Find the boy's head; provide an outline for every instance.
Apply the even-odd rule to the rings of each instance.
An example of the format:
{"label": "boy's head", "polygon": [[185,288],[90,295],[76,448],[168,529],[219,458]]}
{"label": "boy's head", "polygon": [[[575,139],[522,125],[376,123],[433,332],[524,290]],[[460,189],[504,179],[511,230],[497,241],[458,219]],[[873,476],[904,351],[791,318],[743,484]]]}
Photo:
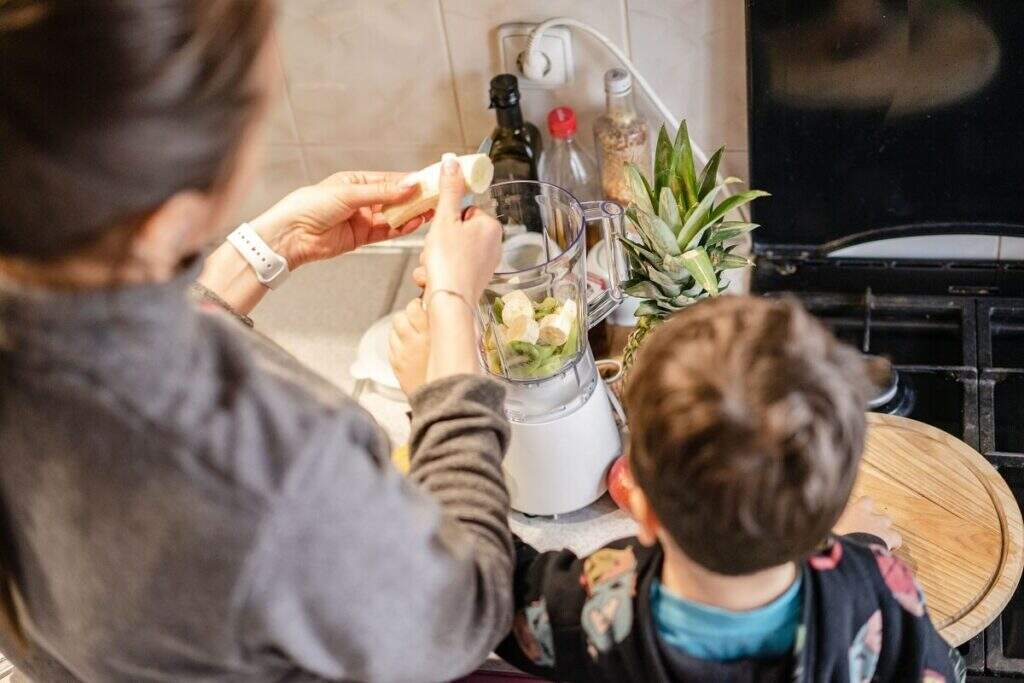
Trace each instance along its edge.
{"label": "boy's head", "polygon": [[866,364],[855,350],[840,343],[794,301],[747,297],[721,297],[697,304],[659,326],[647,341],[630,376],[625,399],[631,427],[630,464],[641,494],[635,505],[648,506],[657,527],[692,560],[712,572],[730,575],[747,574],[801,558],[820,544],[843,511],[855,480],[865,434],[865,404],[871,388]]}

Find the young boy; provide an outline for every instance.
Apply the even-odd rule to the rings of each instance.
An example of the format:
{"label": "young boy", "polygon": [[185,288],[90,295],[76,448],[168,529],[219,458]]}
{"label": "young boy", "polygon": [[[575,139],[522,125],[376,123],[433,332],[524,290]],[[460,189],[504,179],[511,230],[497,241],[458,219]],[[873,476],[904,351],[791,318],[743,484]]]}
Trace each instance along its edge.
{"label": "young boy", "polygon": [[640,527],[639,536],[612,543],[583,559],[564,551],[541,553],[519,542],[515,586],[517,612],[512,633],[498,653],[523,670],[552,680],[579,681],[963,681],[964,669],[960,655],[942,640],[929,620],[921,592],[907,567],[882,544],[828,536],[848,502],[864,444],[867,371],[858,353],[838,342],[795,302],[746,297],[724,297],[697,304],[661,326],[648,341],[630,377],[626,398],[631,430],[630,462],[635,483],[630,508]]}

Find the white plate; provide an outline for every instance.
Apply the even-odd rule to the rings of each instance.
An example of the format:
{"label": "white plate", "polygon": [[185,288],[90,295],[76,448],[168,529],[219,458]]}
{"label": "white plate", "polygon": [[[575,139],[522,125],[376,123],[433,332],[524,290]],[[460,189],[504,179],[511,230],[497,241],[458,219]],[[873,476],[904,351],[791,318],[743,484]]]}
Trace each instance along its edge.
{"label": "white plate", "polygon": [[364,334],[359,343],[357,359],[350,369],[350,373],[354,379],[371,381],[377,392],[386,397],[404,401],[405,397],[388,359],[388,343],[393,321],[397,313],[393,313],[374,323]]}

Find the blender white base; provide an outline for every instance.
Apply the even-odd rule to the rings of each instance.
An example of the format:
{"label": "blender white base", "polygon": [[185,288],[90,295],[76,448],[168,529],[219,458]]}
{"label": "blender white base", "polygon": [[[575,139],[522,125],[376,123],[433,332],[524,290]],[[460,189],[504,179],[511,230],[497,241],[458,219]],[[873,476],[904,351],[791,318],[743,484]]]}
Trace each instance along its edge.
{"label": "blender white base", "polygon": [[530,515],[551,515],[568,513],[585,507],[599,498],[606,490],[606,478],[610,465],[622,453],[621,440],[604,384],[599,381],[587,402],[568,415],[543,424],[512,423],[512,437],[509,451],[504,460],[504,471],[513,509]]}

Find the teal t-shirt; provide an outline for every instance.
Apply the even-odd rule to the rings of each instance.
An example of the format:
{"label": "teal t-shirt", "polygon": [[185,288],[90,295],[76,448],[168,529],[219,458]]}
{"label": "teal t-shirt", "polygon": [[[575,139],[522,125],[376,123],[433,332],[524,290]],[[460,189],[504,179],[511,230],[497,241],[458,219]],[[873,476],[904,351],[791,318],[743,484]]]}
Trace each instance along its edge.
{"label": "teal t-shirt", "polygon": [[781,596],[768,604],[755,610],[736,612],[701,604],[681,598],[669,592],[656,580],[652,583],[650,599],[653,617],[658,633],[666,643],[693,657],[715,661],[729,661],[748,658],[766,658],[777,657],[792,651],[803,605],[800,575]]}

